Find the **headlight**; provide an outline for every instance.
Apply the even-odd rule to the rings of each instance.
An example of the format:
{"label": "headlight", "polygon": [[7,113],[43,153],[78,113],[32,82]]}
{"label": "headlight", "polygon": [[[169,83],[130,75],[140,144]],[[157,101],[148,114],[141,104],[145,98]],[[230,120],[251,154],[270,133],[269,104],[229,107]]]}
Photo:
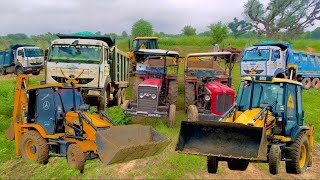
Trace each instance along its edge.
{"label": "headlight", "polygon": [[139,97],[142,98],[144,97],[144,94],[143,93],[139,93]]}
{"label": "headlight", "polygon": [[157,95],[156,97],[156,94],[152,94],[151,97],[152,99],[156,99]]}
{"label": "headlight", "polygon": [[204,97],[205,101],[210,101],[211,97],[209,95],[205,95]]}

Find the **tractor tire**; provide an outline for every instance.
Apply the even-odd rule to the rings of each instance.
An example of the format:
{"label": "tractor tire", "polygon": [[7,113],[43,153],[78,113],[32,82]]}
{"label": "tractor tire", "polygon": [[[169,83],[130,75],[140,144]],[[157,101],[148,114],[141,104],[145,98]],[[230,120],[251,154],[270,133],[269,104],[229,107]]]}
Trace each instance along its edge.
{"label": "tractor tire", "polygon": [[194,84],[190,83],[186,83],[185,86],[185,108],[186,112],[187,110],[190,105],[195,105],[196,103],[196,101],[195,96],[196,96],[195,92],[195,88]]}
{"label": "tractor tire", "polygon": [[170,128],[173,128],[175,124],[176,118],[176,106],[175,104],[171,104],[169,107],[169,122]]}
{"label": "tractor tire", "polygon": [[309,163],[309,143],[306,134],[302,132],[299,135],[294,142],[289,145],[286,154],[286,159],[288,159],[288,161],[286,161],[286,172],[288,173],[295,174],[299,174],[306,171],[307,168]]}
{"label": "tractor tire", "polygon": [[126,88],[122,88],[121,93],[121,104],[122,104],[126,101],[125,96],[126,98]]}
{"label": "tractor tire", "polygon": [[306,91],[307,90],[311,88],[312,84],[312,82],[310,78],[304,78],[302,81],[303,87]]}
{"label": "tractor tire", "polygon": [[167,97],[169,104],[176,104],[178,95],[178,81],[176,80],[173,80],[169,81],[168,93],[168,97]]}
{"label": "tractor tire", "polygon": [[138,88],[139,84],[143,81],[143,79],[139,77],[135,77],[135,81],[134,81],[132,93],[133,93],[133,98],[136,102],[137,99],[138,93]]}
{"label": "tractor tire", "polygon": [[227,162],[228,168],[231,170],[245,171],[247,168],[249,164],[250,163],[246,160],[234,159],[229,159]]}
{"label": "tractor tire", "polygon": [[30,130],[23,135],[21,140],[20,143],[20,150],[22,158],[26,161],[30,161],[38,163],[43,164],[47,163],[49,155],[49,147],[47,141],[41,136],[39,132],[32,130]]}
{"label": "tractor tire", "polygon": [[320,83],[319,78],[314,78],[312,81],[312,87],[315,89],[319,89],[320,85]]}
{"label": "tractor tire", "polygon": [[281,151],[279,146],[277,145],[272,145],[269,152],[269,172],[274,175],[278,174],[279,172],[281,156]]}
{"label": "tractor tire", "polygon": [[39,71],[33,72],[32,71],[32,75],[39,75],[40,73],[40,69]]}
{"label": "tractor tire", "polygon": [[15,70],[15,74],[17,75],[21,74],[25,74],[22,68],[21,67],[17,67]]}
{"label": "tractor tire", "polygon": [[114,103],[116,106],[120,106],[122,103],[122,91],[123,90],[119,89],[115,96]]}
{"label": "tractor tire", "polygon": [[217,158],[212,156],[208,156],[207,159],[207,169],[208,173],[213,174],[217,173],[218,167],[218,162]]}
{"label": "tractor tire", "polygon": [[106,93],[105,91],[102,95],[101,99],[97,108],[98,108],[98,111],[104,111],[106,109],[107,103]]}
{"label": "tractor tire", "polygon": [[82,173],[84,169],[85,160],[85,155],[82,151],[79,145],[77,144],[71,144],[68,146],[67,153],[67,160],[69,165],[73,168],[77,169]]}
{"label": "tractor tire", "polygon": [[121,108],[123,109],[127,109],[129,106],[129,102],[130,104],[129,100],[125,100],[123,103],[122,105],[121,103]]}
{"label": "tractor tire", "polygon": [[7,73],[5,68],[2,68],[1,71],[1,75],[6,75]]}
{"label": "tractor tire", "polygon": [[190,105],[188,108],[187,113],[187,117],[188,119],[186,120],[193,122],[200,120],[198,118],[198,110],[196,106],[194,105]]}

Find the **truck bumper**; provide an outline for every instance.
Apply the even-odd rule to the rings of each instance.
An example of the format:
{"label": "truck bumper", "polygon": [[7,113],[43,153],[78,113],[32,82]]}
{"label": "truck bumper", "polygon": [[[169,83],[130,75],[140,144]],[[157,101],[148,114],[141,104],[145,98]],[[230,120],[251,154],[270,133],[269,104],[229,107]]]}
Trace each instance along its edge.
{"label": "truck bumper", "polygon": [[43,65],[37,65],[39,66],[34,66],[24,67],[23,70],[27,73],[31,73],[37,71],[39,71],[43,69]]}
{"label": "truck bumper", "polygon": [[157,118],[168,117],[168,107],[164,106],[158,106],[158,110],[164,110],[162,111],[147,112],[145,111],[138,111],[135,103],[132,103],[133,106],[131,106],[129,105],[130,108],[128,108],[124,109],[125,113],[128,114],[136,116],[149,117],[155,117]]}

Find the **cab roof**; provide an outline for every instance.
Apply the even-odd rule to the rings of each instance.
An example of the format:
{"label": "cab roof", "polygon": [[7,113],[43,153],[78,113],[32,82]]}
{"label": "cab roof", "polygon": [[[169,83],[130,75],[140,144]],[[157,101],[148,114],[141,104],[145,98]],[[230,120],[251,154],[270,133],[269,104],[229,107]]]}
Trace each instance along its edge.
{"label": "cab roof", "polygon": [[160,56],[179,56],[179,53],[177,51],[173,51],[160,49],[140,49],[137,51],[136,52],[143,54],[157,55]]}
{"label": "cab roof", "polygon": [[260,77],[254,77],[246,76],[248,77],[244,77],[241,79],[248,81],[260,82],[273,83],[286,83],[293,84],[297,85],[302,86],[302,83],[301,83],[297,81],[288,79],[280,78],[265,77],[266,80],[260,80],[262,76]]}
{"label": "cab roof", "polygon": [[115,40],[109,36],[107,35],[98,35],[88,32],[78,32],[80,33],[68,34],[57,34],[57,36],[61,39],[88,39],[99,40],[104,42],[108,44],[109,47],[111,47],[115,45]]}
{"label": "cab roof", "polygon": [[148,39],[158,39],[158,37],[136,37],[135,39],[137,40]]}

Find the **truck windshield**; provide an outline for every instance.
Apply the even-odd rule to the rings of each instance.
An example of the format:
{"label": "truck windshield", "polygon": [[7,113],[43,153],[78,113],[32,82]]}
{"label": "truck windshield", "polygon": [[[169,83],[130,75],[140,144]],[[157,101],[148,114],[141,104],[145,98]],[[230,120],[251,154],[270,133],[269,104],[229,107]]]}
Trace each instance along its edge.
{"label": "truck windshield", "polygon": [[43,53],[41,49],[35,48],[25,48],[25,56],[28,57],[39,57],[43,56]]}
{"label": "truck windshield", "polygon": [[53,45],[51,51],[50,56],[50,60],[48,61],[65,62],[69,62],[88,63],[99,63],[102,55],[102,50],[101,46],[87,45]]}
{"label": "truck windshield", "polygon": [[137,40],[134,40],[133,44],[133,48],[134,50],[145,49],[158,49],[158,47],[157,40],[155,39],[141,39]]}
{"label": "truck windshield", "polygon": [[243,61],[265,61],[269,59],[270,51],[269,49],[254,49],[250,50],[246,50],[243,56]]}
{"label": "truck windshield", "polygon": [[[279,108],[282,103],[283,94],[284,90],[282,85],[281,87],[280,84],[259,83],[259,82],[252,83],[251,81],[243,81],[245,82],[241,82],[238,92],[236,101],[238,105],[240,111],[244,111],[250,108],[255,108],[259,108],[262,104],[267,104],[272,107],[273,112],[275,112],[279,111]],[[252,103],[250,107],[250,102]]]}

